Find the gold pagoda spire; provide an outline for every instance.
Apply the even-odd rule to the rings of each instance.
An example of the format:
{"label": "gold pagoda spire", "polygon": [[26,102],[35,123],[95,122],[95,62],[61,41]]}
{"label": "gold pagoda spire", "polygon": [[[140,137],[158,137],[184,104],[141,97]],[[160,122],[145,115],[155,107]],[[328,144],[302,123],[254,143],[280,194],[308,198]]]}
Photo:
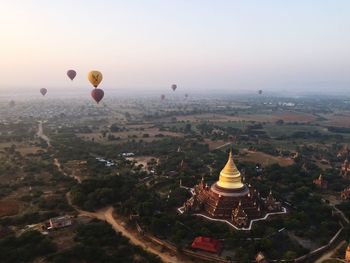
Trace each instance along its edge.
{"label": "gold pagoda spire", "polygon": [[230,149],[228,160],[225,166],[220,173],[219,181],[217,183],[218,186],[223,188],[230,189],[239,189],[243,187],[244,185],[242,182],[241,174],[237,168],[233,160],[232,149]]}

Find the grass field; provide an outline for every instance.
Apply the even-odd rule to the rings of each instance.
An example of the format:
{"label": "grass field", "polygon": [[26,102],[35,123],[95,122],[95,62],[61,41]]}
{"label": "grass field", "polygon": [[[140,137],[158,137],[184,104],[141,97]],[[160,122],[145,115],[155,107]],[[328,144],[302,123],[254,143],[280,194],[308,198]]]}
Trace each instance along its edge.
{"label": "grass field", "polygon": [[204,139],[204,141],[207,145],[208,143],[209,149],[209,150],[213,150],[217,148],[226,144],[228,142],[222,141],[224,140],[219,140],[213,141],[209,139]]}
{"label": "grass field", "polygon": [[299,125],[287,124],[279,125],[267,124],[266,126],[265,124],[263,129],[267,134],[267,135],[273,138],[275,137],[286,136],[291,136],[293,133],[298,132],[312,132],[317,131],[323,133],[327,132],[328,131],[324,128],[319,126],[309,125]]}
{"label": "grass field", "polygon": [[263,166],[267,166],[272,164],[277,163],[281,166],[288,166],[294,164],[294,160],[290,158],[287,158],[279,156],[278,157],[274,156],[261,152],[248,151],[247,149],[242,149],[240,153],[245,154],[239,157],[239,161],[243,161],[262,164]]}
{"label": "grass field", "polygon": [[31,144],[33,143],[25,143],[11,142],[7,142],[5,143],[0,143],[0,151],[6,149],[4,148],[9,148],[13,145],[15,145],[17,151],[18,151],[23,155],[33,154],[39,151],[40,150],[42,150],[42,148],[32,145]]}
{"label": "grass field", "polygon": [[[118,140],[113,142],[119,143],[118,142],[129,139],[141,139],[145,141],[151,141],[156,140],[163,137],[158,137],[156,136],[161,134],[165,137],[181,137],[184,135],[181,133],[166,131],[160,131],[158,128],[154,127],[149,127],[146,125],[143,127],[142,125],[138,125],[137,128],[131,129],[131,127],[128,131],[124,131],[108,133],[110,136],[110,134],[120,139]],[[81,138],[89,141],[93,140],[97,142],[111,142],[113,141],[108,141],[108,137],[103,138],[101,132],[95,132],[93,133],[81,133],[76,135],[80,137]],[[140,128],[144,128],[141,131]]]}

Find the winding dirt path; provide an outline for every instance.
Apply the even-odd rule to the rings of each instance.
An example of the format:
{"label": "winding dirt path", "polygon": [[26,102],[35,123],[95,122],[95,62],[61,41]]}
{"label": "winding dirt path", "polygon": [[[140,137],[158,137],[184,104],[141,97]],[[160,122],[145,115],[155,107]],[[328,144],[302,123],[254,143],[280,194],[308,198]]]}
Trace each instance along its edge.
{"label": "winding dirt path", "polygon": [[180,259],[177,255],[173,255],[166,251],[162,251],[160,247],[155,246],[152,242],[144,240],[137,231],[124,228],[125,223],[122,221],[115,218],[113,214],[114,209],[111,205],[95,212],[91,212],[82,210],[72,204],[71,199],[69,191],[66,195],[68,202],[79,214],[79,216],[84,216],[101,220],[106,222],[111,225],[116,232],[119,232],[129,239],[132,244],[138,246],[142,247],[146,251],[156,255],[160,257],[163,262],[170,263],[190,263],[194,262],[182,257]]}
{"label": "winding dirt path", "polygon": [[[39,121],[38,127],[37,136],[42,139],[47,143],[48,147],[51,147],[50,138],[46,135],[44,134],[43,129],[43,122],[41,121]],[[68,176],[73,178],[79,183],[81,183],[81,178],[73,174],[71,175],[67,174],[62,168],[62,166],[58,159],[56,158],[54,158],[54,164],[63,175]]]}
{"label": "winding dirt path", "polygon": [[54,158],[54,164],[61,173],[66,176],[74,178],[78,183],[81,183],[82,181],[80,177],[75,175],[74,176],[74,171],[72,175],[67,174],[62,168],[61,164],[57,158]]}

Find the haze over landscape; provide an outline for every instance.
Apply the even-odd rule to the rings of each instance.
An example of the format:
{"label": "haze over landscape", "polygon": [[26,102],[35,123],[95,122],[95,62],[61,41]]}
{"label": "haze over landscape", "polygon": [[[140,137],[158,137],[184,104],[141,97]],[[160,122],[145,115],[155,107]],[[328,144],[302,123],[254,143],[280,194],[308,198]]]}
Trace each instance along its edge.
{"label": "haze over landscape", "polygon": [[44,0],[0,0],[0,263],[250,263],[287,262],[310,263],[350,263],[350,1],[210,0],[73,0],[50,1]]}
{"label": "haze over landscape", "polygon": [[221,1],[163,1],[159,0],[143,1],[85,1],[81,0],[73,1],[16,0],[1,2],[0,17],[1,44],[0,89],[32,90],[44,87],[65,91],[68,80],[62,77],[68,68],[76,68],[78,74],[73,87],[82,90],[87,87],[86,74],[90,69],[99,69],[105,74],[104,86],[107,91],[117,90],[138,91],[161,91],[172,82],[176,82],[189,91],[250,91],[260,89],[276,92],[323,92],[346,91],[350,83],[350,35],[348,31],[350,27],[350,2],[345,0],[335,1]]}

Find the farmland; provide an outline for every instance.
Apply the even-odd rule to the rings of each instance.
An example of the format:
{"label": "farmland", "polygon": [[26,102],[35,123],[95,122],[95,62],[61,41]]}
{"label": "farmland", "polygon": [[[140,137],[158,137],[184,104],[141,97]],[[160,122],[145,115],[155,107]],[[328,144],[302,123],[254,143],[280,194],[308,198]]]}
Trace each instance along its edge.
{"label": "farmland", "polygon": [[[321,198],[326,199],[335,204],[341,204],[340,193],[350,182],[340,176],[340,168],[347,155],[338,155],[350,142],[346,124],[350,109],[339,101],[333,112],[323,110],[335,102],[323,102],[323,107],[318,101],[286,98],[243,98],[239,101],[227,99],[192,99],[185,102],[175,97],[162,103],[154,99],[106,99],[103,105],[96,106],[88,103],[53,101],[38,107],[27,102],[17,103],[20,114],[2,112],[5,119],[0,126],[0,221],[4,226],[18,230],[18,234],[27,229],[27,225],[45,224],[49,218],[60,215],[77,216],[76,207],[89,214],[107,207],[114,207],[116,216],[123,218],[131,229],[135,223],[127,218],[136,217],[139,224],[151,234],[170,242],[181,248],[188,248],[195,235],[213,235],[217,238],[225,240],[225,254],[238,260],[243,257],[251,258],[257,247],[264,247],[266,241],[246,242],[248,249],[240,254],[235,250],[241,238],[255,238],[267,240],[273,244],[266,252],[270,258],[286,258],[279,246],[278,238],[284,239],[284,246],[298,256],[315,247],[325,244],[338,228],[338,220]],[[188,216],[181,216],[175,212],[191,194],[179,184],[191,188],[203,178],[209,184],[215,182],[227,159],[227,152],[231,147],[233,151],[235,162],[247,181],[265,195],[271,190],[277,197],[299,206],[283,219],[272,219],[256,225],[252,233],[241,234],[218,223],[214,223]],[[50,234],[53,243],[60,252],[69,250],[75,246],[74,233],[64,230]],[[312,183],[321,173],[328,182],[328,190],[320,189]],[[311,220],[315,215],[312,207],[319,207],[322,214],[315,222]],[[270,238],[271,234],[283,228],[287,230],[274,238]],[[79,218],[79,224],[89,225],[90,221]],[[261,172],[257,176],[256,166],[261,166]],[[26,115],[24,108],[33,111]],[[165,222],[172,227],[163,227]]]}

